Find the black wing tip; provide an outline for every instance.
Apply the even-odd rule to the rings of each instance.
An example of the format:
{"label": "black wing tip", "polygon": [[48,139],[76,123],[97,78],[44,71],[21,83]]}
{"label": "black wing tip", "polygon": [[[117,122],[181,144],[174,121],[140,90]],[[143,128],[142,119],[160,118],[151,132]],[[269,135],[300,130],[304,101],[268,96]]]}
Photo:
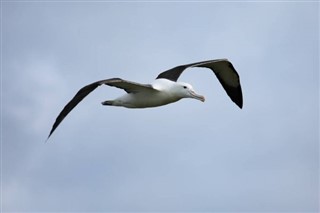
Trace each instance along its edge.
{"label": "black wing tip", "polygon": [[106,83],[106,81],[122,81],[122,79],[118,78],[111,78],[113,79],[108,79],[95,82],[85,86],[80,89],[76,94],[65,106],[59,114],[56,119],[48,136],[47,139],[48,140],[53,133],[66,116],[70,113],[75,106],[79,103],[91,92],[96,88],[102,84]]}
{"label": "black wing tip", "polygon": [[243,108],[243,100],[241,95],[239,96],[231,96],[229,95],[232,101],[241,109]]}
{"label": "black wing tip", "polygon": [[50,138],[54,130],[51,130],[47,138],[47,140]]}
{"label": "black wing tip", "polygon": [[239,102],[235,102],[235,103],[241,110],[243,108],[243,104],[242,100]]}
{"label": "black wing tip", "polygon": [[49,136],[46,138],[45,143],[47,143],[51,135],[50,133]]}
{"label": "black wing tip", "polygon": [[238,89],[237,87],[234,97],[233,95],[234,100],[233,100],[240,109],[244,108],[243,107],[243,100],[242,89],[239,83]]}
{"label": "black wing tip", "polygon": [[231,87],[224,85],[223,86],[226,92],[232,101],[241,109],[243,108],[243,101],[242,90],[240,85],[237,87]]}
{"label": "black wing tip", "polygon": [[46,142],[47,142],[53,133],[55,131],[56,127],[52,127],[52,128],[46,140]]}

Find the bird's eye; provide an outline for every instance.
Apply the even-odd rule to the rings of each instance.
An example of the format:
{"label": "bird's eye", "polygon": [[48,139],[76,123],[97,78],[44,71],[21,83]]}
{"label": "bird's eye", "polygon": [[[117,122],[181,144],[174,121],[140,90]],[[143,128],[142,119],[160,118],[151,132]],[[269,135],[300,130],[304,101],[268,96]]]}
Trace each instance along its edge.
{"label": "bird's eye", "polygon": [[187,86],[183,86],[184,89],[187,89]]}

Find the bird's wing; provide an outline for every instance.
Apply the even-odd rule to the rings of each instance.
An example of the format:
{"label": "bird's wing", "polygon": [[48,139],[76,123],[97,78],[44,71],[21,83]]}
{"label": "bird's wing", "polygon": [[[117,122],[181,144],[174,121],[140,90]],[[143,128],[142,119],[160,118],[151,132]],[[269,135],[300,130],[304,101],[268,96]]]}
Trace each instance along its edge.
{"label": "bird's wing", "polygon": [[112,79],[101,80],[90,84],[85,86],[78,91],[74,97],[70,100],[57,117],[53,125],[48,137],[48,139],[58,126],[63,120],[72,110],[76,105],[82,101],[85,97],[99,86],[104,84],[107,85],[112,86],[123,89],[128,93],[136,93],[140,91],[147,90],[154,90],[151,85],[147,84],[141,84],[124,80],[119,78],[110,78]]}
{"label": "bird's wing", "polygon": [[151,86],[153,85],[147,84],[142,84],[125,80],[118,78],[113,78],[115,79],[111,79],[108,81],[103,83],[107,85],[112,86],[123,89],[128,93],[137,93],[143,91],[149,90],[150,91],[158,91]]}
{"label": "bird's wing", "polygon": [[238,74],[233,66],[231,62],[226,59],[218,59],[216,60],[212,60],[199,62],[183,65],[178,66],[163,72],[158,75],[157,79],[164,78],[172,81],[176,81],[184,70],[190,67],[197,67],[208,68],[212,70],[215,74],[232,101],[236,103],[241,109],[243,105],[242,91],[240,83],[240,79]]}

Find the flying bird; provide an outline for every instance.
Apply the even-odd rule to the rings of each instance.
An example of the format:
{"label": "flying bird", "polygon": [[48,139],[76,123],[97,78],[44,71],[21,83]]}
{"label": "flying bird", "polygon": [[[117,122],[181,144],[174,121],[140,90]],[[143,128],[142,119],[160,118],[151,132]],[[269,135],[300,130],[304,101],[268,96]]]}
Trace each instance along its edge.
{"label": "flying bird", "polygon": [[208,68],[212,70],[230,98],[238,107],[242,108],[243,104],[242,92],[240,82],[239,76],[232,64],[226,59],[217,59],[215,60],[211,60],[181,65],[175,67],[159,74],[153,83],[149,84],[143,84],[125,80],[118,78],[113,78],[97,81],[81,88],[62,110],[56,119],[49,134],[48,139],[63,120],[72,110],[76,105],[82,101],[85,97],[99,86],[102,85],[106,85],[119,88],[125,90],[126,94],[115,99],[102,102],[102,105],[111,106],[120,106],[128,108],[141,108],[156,107],[176,102],[183,98],[192,98],[204,102],[205,100],[204,96],[197,94],[191,85],[187,83],[177,81],[182,72],[188,68],[196,67],[201,68]]}

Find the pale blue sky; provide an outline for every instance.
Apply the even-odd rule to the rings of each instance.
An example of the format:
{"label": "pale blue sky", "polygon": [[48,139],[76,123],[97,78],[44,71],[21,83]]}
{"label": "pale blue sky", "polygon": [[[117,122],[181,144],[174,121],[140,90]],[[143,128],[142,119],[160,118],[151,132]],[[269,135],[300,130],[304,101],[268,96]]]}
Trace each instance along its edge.
{"label": "pale blue sky", "polygon": [[[317,212],[319,208],[319,2],[313,2],[165,2],[141,3],[115,2],[26,2],[2,1],[2,9],[2,83],[2,141],[2,211],[34,212],[57,211],[139,211],[280,212]],[[88,96],[62,123],[46,144],[46,138],[57,115],[64,106],[82,86],[100,79],[118,77],[143,83],[150,83],[160,72],[178,65],[216,58],[229,58],[240,75],[245,105],[241,111],[228,97],[212,72],[205,69],[191,69],[185,72],[179,80],[191,83],[197,92],[206,96],[206,103],[193,100],[185,100],[160,108],[137,110],[101,106],[102,101],[116,97],[124,92],[112,87],[101,87]]]}

